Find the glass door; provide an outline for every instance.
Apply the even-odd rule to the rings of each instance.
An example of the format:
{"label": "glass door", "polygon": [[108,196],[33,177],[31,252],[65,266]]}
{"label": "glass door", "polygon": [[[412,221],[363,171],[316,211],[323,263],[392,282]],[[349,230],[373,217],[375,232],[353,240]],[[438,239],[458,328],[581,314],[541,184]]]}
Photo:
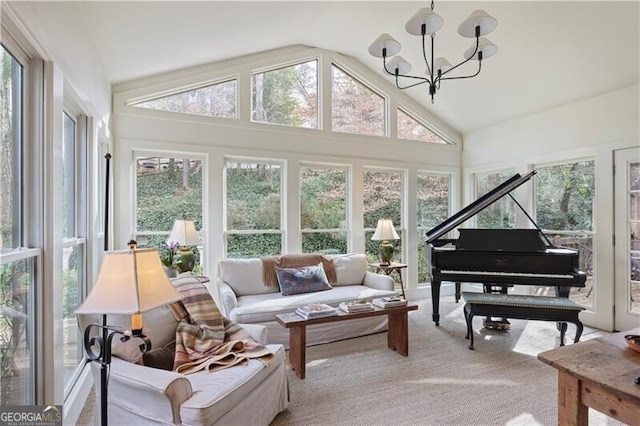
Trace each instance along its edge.
{"label": "glass door", "polygon": [[640,326],[640,147],[617,151],[615,157],[615,216],[616,220],[615,231],[615,330],[626,330]]}

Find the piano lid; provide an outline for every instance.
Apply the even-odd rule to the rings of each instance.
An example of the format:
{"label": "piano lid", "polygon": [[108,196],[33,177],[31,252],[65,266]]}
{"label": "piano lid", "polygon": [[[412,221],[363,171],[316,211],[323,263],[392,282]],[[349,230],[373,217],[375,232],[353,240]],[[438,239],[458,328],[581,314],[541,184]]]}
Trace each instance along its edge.
{"label": "piano lid", "polygon": [[523,184],[532,178],[536,172],[535,170],[523,176],[517,174],[512,177],[444,221],[426,233],[425,242],[430,243],[442,236],[498,200]]}

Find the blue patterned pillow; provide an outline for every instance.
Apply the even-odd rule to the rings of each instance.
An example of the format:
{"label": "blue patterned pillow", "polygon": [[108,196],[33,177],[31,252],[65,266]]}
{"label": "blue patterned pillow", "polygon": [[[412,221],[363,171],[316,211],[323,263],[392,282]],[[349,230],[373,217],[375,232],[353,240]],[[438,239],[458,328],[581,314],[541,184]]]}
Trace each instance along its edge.
{"label": "blue patterned pillow", "polygon": [[323,267],[322,262],[317,265],[301,267],[302,268],[283,268],[275,267],[277,277],[282,295],[290,295],[328,290],[333,289],[329,283]]}

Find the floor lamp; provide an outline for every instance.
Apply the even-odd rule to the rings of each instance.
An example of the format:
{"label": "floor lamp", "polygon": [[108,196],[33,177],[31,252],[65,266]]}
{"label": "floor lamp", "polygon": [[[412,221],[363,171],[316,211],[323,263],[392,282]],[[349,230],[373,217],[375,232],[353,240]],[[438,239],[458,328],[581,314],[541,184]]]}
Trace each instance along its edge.
{"label": "floor lamp", "polygon": [[[124,342],[134,338],[141,339],[140,351],[145,352],[151,348],[151,343],[143,332],[142,313],[160,306],[180,300],[182,296],[169,281],[163,269],[157,249],[136,249],[135,244],[131,244],[129,250],[116,251],[105,253],[98,278],[89,295],[75,313],[85,315],[97,314],[102,316],[102,323],[95,323],[88,325],[84,332],[84,346],[89,362],[95,362],[100,365],[100,379],[101,425],[107,426],[107,416],[108,372],[111,361],[111,345],[113,338],[117,336]],[[107,325],[107,314],[131,315],[131,329]]]}

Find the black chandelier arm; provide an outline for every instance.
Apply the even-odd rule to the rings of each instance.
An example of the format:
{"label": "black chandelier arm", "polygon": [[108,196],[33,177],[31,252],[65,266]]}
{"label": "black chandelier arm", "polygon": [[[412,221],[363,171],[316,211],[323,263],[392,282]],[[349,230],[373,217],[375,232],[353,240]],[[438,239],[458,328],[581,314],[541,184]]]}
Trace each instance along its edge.
{"label": "black chandelier arm", "polygon": [[[478,51],[479,47],[479,37],[476,37],[476,47],[473,53],[468,58],[461,62],[444,72],[440,74],[436,77],[435,82],[437,82],[441,80],[447,80],[461,78],[469,78],[467,77],[455,77],[443,78],[443,76],[463,65],[473,59]],[[474,76],[478,74],[476,72],[476,74]]]}
{"label": "black chandelier arm", "polygon": [[[407,75],[399,75],[397,76],[396,77],[396,87],[397,87],[402,90],[410,88],[421,85],[427,83],[431,86],[431,83],[429,79],[422,77]],[[422,81],[402,87],[399,83],[399,77],[410,78],[414,79],[423,80]]]}
{"label": "black chandelier arm", "polygon": [[480,73],[482,61],[480,60],[478,64],[478,69],[476,73],[471,75],[466,76],[462,76],[452,77],[442,78],[438,79],[438,83],[441,81],[445,80],[449,80],[462,79],[471,78],[476,76]]}
{"label": "black chandelier arm", "polygon": [[[422,44],[423,56],[425,63],[427,67],[427,73],[430,77],[428,80],[431,85],[434,81],[434,74],[429,62],[427,58],[425,38],[425,32],[423,28],[422,39]],[[431,34],[431,63],[433,66],[434,39],[434,34]]]}

